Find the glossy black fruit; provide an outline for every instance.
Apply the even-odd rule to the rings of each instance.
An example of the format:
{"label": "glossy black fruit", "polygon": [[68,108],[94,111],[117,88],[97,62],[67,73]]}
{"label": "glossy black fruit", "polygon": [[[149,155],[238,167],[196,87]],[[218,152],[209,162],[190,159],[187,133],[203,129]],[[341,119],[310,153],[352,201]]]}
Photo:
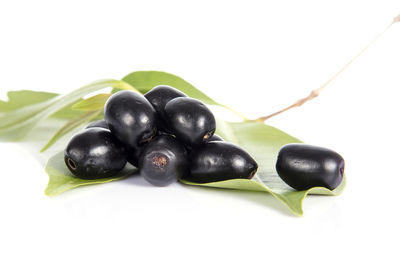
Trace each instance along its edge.
{"label": "glossy black fruit", "polygon": [[306,190],[313,187],[325,187],[331,190],[335,189],[343,180],[345,162],[343,158],[337,153],[331,150],[325,148],[303,144],[289,144],[284,146],[283,146],[279,152],[276,167],[277,172],[284,182],[296,190]]}
{"label": "glossy black fruit", "polygon": [[145,94],[144,96],[152,105],[161,118],[164,118],[165,113],[164,112],[165,105],[171,100],[176,98],[179,97],[187,97],[187,95],[176,89],[172,87],[164,85],[160,85],[155,87]]}
{"label": "glossy black fruit", "polygon": [[178,97],[188,97],[184,93],[172,87],[164,85],[160,85],[155,87],[145,94],[144,96],[152,105],[156,111],[158,115],[159,119],[158,124],[158,129],[166,132],[170,132],[168,125],[166,121],[165,111],[164,110],[165,106],[169,101]]}
{"label": "glossy black fruit", "polygon": [[90,123],[86,126],[86,129],[91,128],[97,127],[107,129],[109,129],[107,124],[105,120],[96,120],[98,121],[94,121]]}
{"label": "glossy black fruit", "polygon": [[250,154],[240,147],[228,142],[222,141],[212,141],[195,148],[190,155],[190,172],[193,177],[189,179],[195,182],[212,182],[240,178],[247,179],[251,179],[257,171],[258,166],[255,160],[251,156]]}
{"label": "glossy black fruit", "polygon": [[168,125],[172,133],[181,141],[191,146],[199,145],[208,141],[214,134],[216,127],[216,122],[214,116],[204,103],[198,100],[187,97],[179,97],[168,102],[165,107],[165,113]]}
{"label": "glossy black fruit", "polygon": [[223,138],[216,134],[214,134],[210,139],[209,137],[209,141],[224,141]]}
{"label": "glossy black fruit", "polygon": [[120,141],[114,137],[109,130],[101,128],[90,128],[76,135],[72,138],[64,152],[64,159],[67,166],[72,173],[79,178],[86,179],[92,179],[109,177],[114,175],[123,169],[127,161],[124,148]]}
{"label": "glossy black fruit", "polygon": [[[225,141],[218,135],[215,134],[211,137],[210,137],[208,141],[210,142],[213,141]],[[186,144],[185,146],[188,152],[190,153],[192,150],[192,149],[196,148],[196,146],[192,147],[192,146]]]}
{"label": "glossy black fruit", "polygon": [[120,91],[109,98],[105,105],[104,116],[107,123],[112,133],[125,144],[131,148],[135,148],[147,142],[153,138],[157,132],[157,116],[156,112],[148,100],[138,93],[130,91]]}
{"label": "glossy black fruit", "polygon": [[150,183],[157,186],[166,186],[182,178],[186,171],[188,165],[187,158],[187,153],[183,145],[170,135],[162,135],[158,136],[148,144],[144,148],[140,156],[139,163],[140,174]]}
{"label": "glossy black fruit", "polygon": [[138,167],[139,158],[142,151],[145,146],[145,145],[142,146],[134,148],[131,148],[127,149],[127,161],[132,165],[136,167]]}

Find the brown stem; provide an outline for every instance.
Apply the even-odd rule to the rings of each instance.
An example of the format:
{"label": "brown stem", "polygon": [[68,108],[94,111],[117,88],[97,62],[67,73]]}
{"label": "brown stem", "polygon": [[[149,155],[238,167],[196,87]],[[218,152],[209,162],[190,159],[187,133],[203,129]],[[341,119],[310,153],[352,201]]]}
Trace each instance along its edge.
{"label": "brown stem", "polygon": [[299,107],[305,103],[313,99],[318,96],[325,87],[326,87],[342,73],[355,61],[374,43],[389,30],[390,27],[397,22],[400,22],[400,15],[398,15],[398,16],[394,18],[391,24],[389,25],[379,34],[371,41],[354,57],[337,72],[328,80],[320,87],[312,91],[311,92],[307,97],[298,100],[293,104],[288,106],[276,112],[266,116],[263,116],[257,119],[259,121],[265,121],[273,117],[291,109],[297,107]]}
{"label": "brown stem", "polygon": [[318,96],[320,94],[315,90],[313,90],[307,97],[300,99],[295,103],[287,107],[269,115],[258,118],[257,120],[261,121],[265,121],[272,117],[273,117],[282,113],[295,107],[298,107],[302,105],[306,102]]}

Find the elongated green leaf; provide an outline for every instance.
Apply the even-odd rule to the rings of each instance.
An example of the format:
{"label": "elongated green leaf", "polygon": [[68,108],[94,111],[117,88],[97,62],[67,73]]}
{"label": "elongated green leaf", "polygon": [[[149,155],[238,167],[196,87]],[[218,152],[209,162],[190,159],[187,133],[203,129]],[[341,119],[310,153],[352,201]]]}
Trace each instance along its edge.
{"label": "elongated green leaf", "polygon": [[280,148],[287,143],[299,143],[301,141],[273,127],[264,124],[260,122],[253,122],[231,123],[222,121],[218,121],[218,133],[226,140],[238,144],[244,148],[255,158],[259,165],[258,171],[256,175],[252,180],[238,179],[218,182],[199,184],[181,180],[186,184],[222,188],[255,191],[261,191],[270,193],[286,205],[295,215],[303,215],[302,203],[307,194],[336,195],[341,193],[345,185],[345,179],[335,190],[331,191],[325,188],[317,187],[303,191],[295,191],[283,182],[278,175],[275,169],[276,159]]}
{"label": "elongated green leaf", "polygon": [[96,110],[92,111],[88,111],[69,121],[61,128],[60,128],[44,147],[41,149],[41,153],[45,151],[49,148],[62,137],[76,128],[90,121],[95,118],[100,114],[102,110]]}
{"label": "elongated green leaf", "polygon": [[40,121],[66,106],[78,100],[89,93],[108,87],[119,88],[126,89],[132,87],[123,81],[113,80],[104,80],[102,81],[96,82],[83,87],[63,96],[58,96],[46,101],[31,105],[5,113],[0,113],[0,141],[12,141],[17,140],[25,135]]}
{"label": "elongated green leaf", "polygon": [[129,74],[122,79],[124,81],[128,83],[144,94],[150,90],[154,87],[158,85],[168,85],[176,88],[193,98],[200,100],[205,103],[211,105],[217,105],[223,107],[227,109],[244,120],[246,121],[250,120],[245,117],[229,107],[217,102],[199,90],[191,84],[185,80],[175,75],[166,72],[156,71],[137,71]]}
{"label": "elongated green leaf", "polygon": [[45,194],[49,196],[53,196],[74,188],[81,186],[105,183],[126,178],[133,174],[137,169],[128,164],[118,175],[113,177],[93,180],[87,180],[79,179],[73,176],[66,166],[64,162],[64,156],[63,152],[60,152],[50,158],[45,168],[45,170],[49,177],[49,181],[46,189],[45,190]]}
{"label": "elongated green leaf", "polygon": [[176,88],[183,92],[189,96],[200,100],[207,104],[216,105],[221,105],[215,101],[202,92],[196,88],[191,84],[183,79],[175,75],[166,72],[154,71],[137,71],[129,74],[122,79],[124,81],[130,84],[144,94],[154,87],[158,85],[168,85]]}
{"label": "elongated green leaf", "polygon": [[[238,144],[244,148],[255,158],[259,165],[259,169],[257,174],[252,180],[238,179],[212,183],[198,184],[182,180],[181,182],[190,185],[230,189],[267,192],[271,194],[287,206],[295,215],[303,215],[302,203],[307,194],[334,195],[338,195],[343,191],[345,184],[345,180],[335,190],[331,191],[325,188],[319,187],[304,191],[295,191],[285,184],[279,177],[275,170],[276,157],[281,146],[288,143],[295,143],[301,141],[275,128],[262,123],[254,122],[232,123],[218,120],[218,134],[222,136],[225,140]],[[46,195],[55,195],[82,185],[91,184],[102,183],[125,178],[122,175],[108,179],[92,180],[82,180],[74,178],[64,164],[62,152],[50,159],[46,166],[46,170],[50,177],[48,188],[46,190]]]}
{"label": "elongated green leaf", "polygon": [[[43,92],[19,91],[9,92],[9,102],[0,101],[0,140],[13,140],[23,136],[40,121],[51,115],[59,113],[60,118],[66,118],[75,112],[79,112],[53,136],[46,148],[72,129],[93,118],[95,113],[102,109],[108,94],[100,95],[81,101],[81,98],[90,93],[106,87],[112,87],[116,90],[139,90],[144,94],[156,85],[164,84],[176,87],[192,97],[197,98],[208,104],[224,106],[216,102],[184,80],[169,73],[153,71],[141,71],[129,74],[122,81],[110,80],[102,81],[83,87],[64,96]],[[260,122],[252,122],[232,123],[218,120],[217,132],[226,140],[238,144],[247,150],[255,158],[259,165],[258,173],[252,180],[236,179],[212,183],[198,184],[182,180],[185,184],[209,187],[267,192],[271,194],[287,206],[294,214],[299,215],[303,214],[302,203],[307,194],[338,195],[343,191],[346,182],[345,178],[339,187],[332,191],[322,187],[318,187],[303,191],[295,191],[285,184],[279,177],[275,170],[275,164],[278,151],[284,144],[300,142],[299,140],[275,128],[266,125]],[[46,191],[46,195],[54,195],[79,186],[107,182],[124,178],[136,169],[129,166],[118,176],[105,179],[93,180],[83,180],[73,177],[64,164],[62,151],[51,158],[46,165],[46,171],[49,175],[49,183]],[[80,111],[74,111],[71,108],[72,105]]]}
{"label": "elongated green leaf", "polygon": [[72,103],[62,108],[49,116],[56,119],[64,119],[66,120],[74,118],[77,116],[81,115],[83,112],[84,111],[76,110],[72,110],[72,106],[76,103]]}
{"label": "elongated green leaf", "polygon": [[72,107],[73,110],[90,111],[102,110],[106,102],[111,95],[112,94],[99,94],[92,97],[85,99],[82,100],[74,104]]}
{"label": "elongated green leaf", "polygon": [[[20,90],[18,91],[11,91],[7,93],[8,101],[0,101],[0,118],[5,116],[9,116],[8,113],[28,106],[41,103],[49,100],[59,96],[59,94],[48,92],[35,91],[25,90]],[[61,119],[69,119],[79,115],[83,112],[71,109],[72,104],[65,107],[51,115],[51,117]]]}
{"label": "elongated green leaf", "polygon": [[9,112],[24,107],[35,104],[41,103],[56,97],[59,95],[57,94],[48,92],[44,92],[25,90],[21,90],[19,91],[11,91],[7,93],[8,101],[0,101],[0,112],[3,113]]}

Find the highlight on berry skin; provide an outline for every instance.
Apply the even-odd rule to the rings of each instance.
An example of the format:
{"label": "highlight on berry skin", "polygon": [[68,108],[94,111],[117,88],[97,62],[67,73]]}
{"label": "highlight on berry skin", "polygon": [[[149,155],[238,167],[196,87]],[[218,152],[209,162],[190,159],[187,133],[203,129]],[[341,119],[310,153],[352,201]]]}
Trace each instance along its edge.
{"label": "highlight on berry skin", "polygon": [[[107,100],[104,110],[104,120],[93,121],[87,125],[85,130],[72,138],[65,150],[65,162],[70,171],[78,178],[85,179],[95,179],[114,175],[124,167],[127,162],[138,168],[143,178],[155,186],[166,186],[181,179],[203,182],[220,181],[231,179],[251,179],[256,173],[258,166],[254,159],[241,147],[224,141],[220,136],[214,134],[216,129],[216,120],[209,108],[199,100],[189,97],[175,88],[165,85],[155,87],[144,95],[130,91],[121,91],[114,94]],[[103,153],[92,153],[101,147],[105,149]],[[211,167],[207,163],[210,159],[214,162]]]}
{"label": "highlight on berry skin", "polygon": [[[190,182],[199,183],[219,182],[234,179],[252,179],[258,171],[258,165],[255,159],[243,148],[235,144],[224,141],[222,137],[216,135],[216,120],[209,108],[199,100],[189,97],[175,88],[165,85],[155,87],[144,95],[130,91],[121,91],[111,96],[105,104],[104,119],[90,122],[84,130],[73,137],[65,150],[65,163],[70,171],[79,179],[94,179],[110,177],[122,170],[127,162],[138,168],[142,177],[151,184],[157,186],[166,186],[183,179]],[[287,144],[280,149],[276,163],[276,171],[282,180],[295,190],[306,190],[313,187],[323,187],[333,190],[342,182],[344,174],[344,160],[339,154],[329,149],[303,144]]]}

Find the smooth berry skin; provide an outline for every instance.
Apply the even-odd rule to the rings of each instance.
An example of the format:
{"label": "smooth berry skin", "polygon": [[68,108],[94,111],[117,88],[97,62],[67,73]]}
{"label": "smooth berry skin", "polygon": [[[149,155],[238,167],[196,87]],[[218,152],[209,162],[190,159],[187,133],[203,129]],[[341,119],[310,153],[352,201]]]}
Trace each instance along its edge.
{"label": "smooth berry skin", "polygon": [[110,97],[105,104],[104,116],[108,126],[112,133],[121,141],[130,148],[137,148],[152,139],[157,132],[157,115],[155,110],[146,98],[142,95],[138,93],[130,91],[120,91]]}
{"label": "smooth berry skin", "polygon": [[[131,148],[127,149],[126,156],[127,154],[127,160],[129,163],[135,167],[138,167],[138,161],[140,153],[142,149],[142,147],[137,147],[135,148]],[[100,128],[109,129],[106,121],[104,120],[99,120],[89,123],[86,127],[86,129],[98,127]]]}
{"label": "smooth berry skin", "polygon": [[[214,134],[214,135],[210,137],[208,141],[210,142],[213,141],[224,141],[223,138],[216,134]],[[194,148],[189,145],[187,145],[185,146],[188,152],[190,153],[192,150]]]}
{"label": "smooth berry skin", "polygon": [[187,95],[173,87],[165,85],[160,85],[153,88],[143,96],[152,104],[152,105],[156,111],[160,118],[164,119],[165,117],[165,113],[164,109],[167,103],[173,99],[180,97],[187,97]]}
{"label": "smooth berry skin", "polygon": [[106,129],[96,127],[94,128],[87,129],[82,132],[77,134],[70,140],[64,152],[64,159],[68,168],[77,178],[86,179],[94,179],[110,177],[115,175],[123,169],[127,161],[124,146],[118,139],[114,137],[110,131]]}
{"label": "smooth berry skin", "polygon": [[276,169],[279,175],[286,184],[299,191],[309,189],[313,187],[324,187],[333,190],[343,181],[344,169],[345,164],[344,160],[339,154],[332,150],[326,148],[304,144],[289,144],[282,147],[279,152],[276,164]]}
{"label": "smooth berry skin", "polygon": [[127,149],[127,161],[132,165],[135,167],[138,167],[139,158],[141,153],[143,149],[146,145],[144,145],[139,147],[133,148],[131,148]]}
{"label": "smooth berry skin", "polygon": [[139,163],[140,174],[147,181],[153,185],[158,186],[166,186],[175,182],[182,178],[186,172],[188,164],[188,156],[186,150],[182,144],[172,136],[167,134],[158,136],[148,144],[144,148],[140,156]]}
{"label": "smooth berry skin", "polygon": [[173,134],[182,142],[192,147],[208,142],[214,133],[216,128],[216,122],[212,113],[205,104],[198,100],[187,97],[179,97],[168,102],[165,107],[165,113],[168,126]]}
{"label": "smooth berry skin", "polygon": [[195,182],[202,183],[222,181],[232,179],[251,179],[257,171],[258,167],[256,161],[252,158],[250,154],[240,147],[231,143],[223,141],[212,141],[193,149],[190,155],[190,173],[192,177],[186,179]]}
{"label": "smooth berry skin", "polygon": [[110,129],[109,128],[106,121],[104,120],[96,120],[98,121],[94,121],[90,123],[86,126],[86,129],[97,127],[106,129]]}

